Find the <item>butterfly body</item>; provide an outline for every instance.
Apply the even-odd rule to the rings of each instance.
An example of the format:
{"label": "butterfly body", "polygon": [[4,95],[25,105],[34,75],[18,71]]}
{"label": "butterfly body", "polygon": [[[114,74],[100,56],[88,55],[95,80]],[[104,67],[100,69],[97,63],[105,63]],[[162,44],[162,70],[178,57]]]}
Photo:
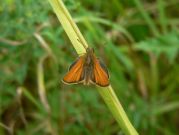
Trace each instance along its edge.
{"label": "butterfly body", "polygon": [[62,81],[68,84],[81,83],[81,82],[85,85],[89,85],[90,83],[94,83],[102,87],[108,86],[109,84],[109,77],[107,69],[103,63],[95,56],[94,51],[92,48],[87,48],[86,50],[86,54],[81,56],[70,66],[69,71],[64,77]]}

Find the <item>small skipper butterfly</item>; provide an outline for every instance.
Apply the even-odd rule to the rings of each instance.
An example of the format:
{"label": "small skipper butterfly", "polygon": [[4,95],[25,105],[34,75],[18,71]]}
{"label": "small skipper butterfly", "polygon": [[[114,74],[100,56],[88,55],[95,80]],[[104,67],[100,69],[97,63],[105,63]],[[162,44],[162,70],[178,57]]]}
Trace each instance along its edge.
{"label": "small skipper butterfly", "polygon": [[99,86],[104,87],[109,86],[109,76],[108,71],[105,65],[95,56],[94,51],[92,48],[87,48],[86,51],[86,53],[78,58],[70,67],[69,70],[65,76],[64,75],[63,82],[67,84],[73,84],[82,83],[85,85],[89,85],[87,84],[93,83]]}

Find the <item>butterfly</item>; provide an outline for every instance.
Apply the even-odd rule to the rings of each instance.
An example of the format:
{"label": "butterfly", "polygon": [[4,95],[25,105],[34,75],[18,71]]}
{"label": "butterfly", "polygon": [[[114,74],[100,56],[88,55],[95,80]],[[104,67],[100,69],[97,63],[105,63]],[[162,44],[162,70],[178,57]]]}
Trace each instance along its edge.
{"label": "butterfly", "polygon": [[106,87],[110,85],[109,78],[108,70],[107,69],[105,65],[95,56],[93,48],[87,48],[85,54],[79,57],[78,58],[74,63],[73,62],[69,68],[69,70],[67,73],[64,77],[62,81],[67,84],[72,84],[83,83],[84,85],[88,85],[91,83],[95,84],[102,87]]}

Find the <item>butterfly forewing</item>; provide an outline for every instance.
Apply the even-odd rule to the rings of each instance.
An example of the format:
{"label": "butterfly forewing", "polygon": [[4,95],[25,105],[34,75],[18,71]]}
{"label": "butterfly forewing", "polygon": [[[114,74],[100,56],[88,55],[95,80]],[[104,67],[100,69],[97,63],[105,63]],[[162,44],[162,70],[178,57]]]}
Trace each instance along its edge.
{"label": "butterfly forewing", "polygon": [[79,57],[70,67],[68,73],[64,76],[63,81],[63,82],[71,84],[69,83],[78,83],[84,80],[83,73],[83,68],[84,60],[83,56]]}
{"label": "butterfly forewing", "polygon": [[100,65],[102,68],[106,73],[109,79],[109,75],[108,70],[105,64],[99,59],[96,60],[98,60]]}
{"label": "butterfly forewing", "polygon": [[104,64],[100,64],[103,63],[96,58],[94,60],[94,62],[93,75],[91,76],[91,80],[98,85],[102,87],[105,87],[109,85],[109,77],[108,73],[107,68],[106,69]]}

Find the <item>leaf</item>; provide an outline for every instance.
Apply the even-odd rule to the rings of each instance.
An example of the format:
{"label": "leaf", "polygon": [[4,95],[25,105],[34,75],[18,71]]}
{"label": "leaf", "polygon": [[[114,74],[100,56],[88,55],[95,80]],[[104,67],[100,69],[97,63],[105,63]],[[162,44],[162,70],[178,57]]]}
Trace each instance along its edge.
{"label": "leaf", "polygon": [[158,58],[161,54],[165,54],[167,57],[170,63],[173,63],[178,54],[179,48],[179,34],[178,34],[175,32],[171,32],[171,33],[164,35],[161,36],[157,38],[150,39],[140,42],[136,44],[135,43],[134,49],[136,50],[143,51],[148,53],[150,52],[154,53]]}

